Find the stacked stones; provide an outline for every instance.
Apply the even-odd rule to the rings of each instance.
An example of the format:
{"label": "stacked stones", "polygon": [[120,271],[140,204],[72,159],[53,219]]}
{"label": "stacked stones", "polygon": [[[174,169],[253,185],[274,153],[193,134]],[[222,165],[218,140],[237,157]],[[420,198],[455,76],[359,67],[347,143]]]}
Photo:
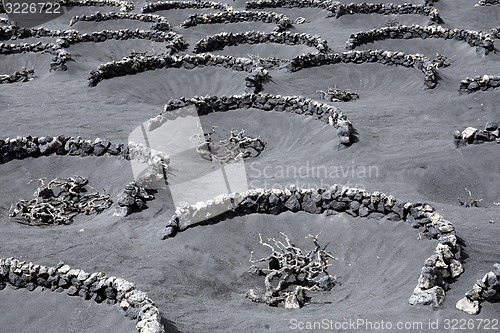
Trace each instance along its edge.
{"label": "stacked stones", "polygon": [[126,19],[152,23],[151,30],[164,31],[171,31],[171,24],[167,21],[165,17],[159,15],[149,14],[127,13],[129,12],[121,13],[117,12],[105,13],[104,14],[97,12],[96,14],[76,16],[72,18],[69,25],[72,26],[78,21],[97,22],[112,20],[119,20]]}
{"label": "stacked stones", "polygon": [[334,3],[325,8],[331,11],[334,17],[338,18],[344,15],[365,14],[376,14],[389,15],[394,14],[398,15],[405,14],[411,14],[429,16],[430,23],[443,23],[438,10],[434,7],[425,5],[411,4],[406,3],[404,4],[398,4],[390,3],[382,4],[360,3],[354,3],[344,4]]}
{"label": "stacked stones", "polygon": [[0,75],[0,84],[4,84],[18,82],[26,82],[34,79],[32,77],[35,71],[34,69],[25,69],[21,71],[17,71],[12,74]]}
{"label": "stacked stones", "polygon": [[496,27],[498,28],[494,28],[490,30],[490,34],[495,38],[499,39],[500,37],[500,27]]}
{"label": "stacked stones", "polygon": [[[288,211],[295,212],[302,211],[313,214],[332,214],[344,212],[354,216],[376,218],[384,216],[393,221],[402,220],[414,228],[419,229],[421,235],[438,241],[434,254],[427,259],[418,280],[418,284],[409,300],[412,305],[428,305],[439,306],[442,302],[448,287],[447,282],[457,277],[464,271],[460,261],[460,246],[457,242],[453,225],[446,220],[429,205],[425,203],[414,203],[398,201],[395,197],[379,192],[368,193],[363,190],[334,185],[329,188],[317,189],[299,189],[292,185],[285,190],[273,189],[268,190],[260,189],[252,189],[245,192],[220,195],[211,200],[177,208],[175,213],[169,221],[163,235],[163,239],[174,236],[176,232],[184,230],[208,219],[218,220],[256,213],[276,215]],[[223,213],[215,217],[214,211]]]}
{"label": "stacked stones", "polygon": [[103,42],[109,39],[121,40],[134,39],[144,39],[162,43],[167,42],[166,47],[171,49],[171,52],[173,52],[187,48],[187,44],[181,35],[170,31],[146,30],[141,30],[137,29],[133,30],[127,29],[122,29],[118,30],[105,30],[93,32],[90,34],[84,33],[82,34],[74,30],[70,31],[65,31],[63,35],[56,42],[63,47],[68,47],[75,44],[83,42]]}
{"label": "stacked stones", "polygon": [[164,68],[180,68],[191,69],[203,66],[211,66],[229,68],[236,71],[241,71],[250,72],[255,68],[259,66],[267,68],[276,67],[282,65],[282,60],[276,59],[261,59],[253,60],[248,58],[228,56],[216,55],[205,53],[206,54],[176,56],[172,55],[153,55],[155,56],[139,55],[125,57],[121,60],[117,61],[113,61],[100,65],[98,69],[90,72],[89,83],[90,86],[96,86],[100,81],[111,78]]}
{"label": "stacked stones", "polygon": [[283,31],[291,27],[292,27],[292,20],[283,14],[272,12],[250,11],[225,11],[212,14],[195,14],[191,16],[181,24],[181,27],[187,28],[195,26],[199,24],[229,23],[235,23],[247,21],[261,21],[267,23],[276,23],[277,25],[273,31]]}
{"label": "stacked stones", "polygon": [[99,6],[107,6],[120,7],[120,11],[132,11],[135,7],[133,2],[122,1],[116,0],[58,0],[58,2],[61,6],[76,7]]}
{"label": "stacked stones", "polygon": [[479,0],[478,4],[474,5],[477,6],[485,6],[500,5],[500,0]]}
{"label": "stacked stones", "polygon": [[425,75],[425,79],[424,83],[426,88],[432,89],[437,85],[438,79],[436,68],[449,66],[449,62],[445,61],[441,58],[434,60],[430,60],[422,55],[418,54],[412,54],[408,55],[402,52],[395,52],[376,50],[368,50],[366,51],[349,51],[341,53],[329,53],[325,54],[319,53],[311,53],[295,57],[288,65],[288,69],[293,72],[306,68],[343,63],[353,63],[357,64],[366,63],[380,63],[386,65],[402,66],[408,68],[416,68],[422,71]]}
{"label": "stacked stones", "polygon": [[462,92],[470,93],[478,91],[490,91],[496,89],[500,87],[500,76],[488,75],[484,75],[482,76],[468,77],[461,81],[459,91]]}
{"label": "stacked stones", "polygon": [[478,144],[486,142],[490,142],[495,141],[500,144],[500,128],[496,122],[487,122],[485,126],[484,130],[479,129],[472,127],[468,127],[462,131],[458,131],[458,130],[454,132],[455,145],[458,147],[468,144]]}
{"label": "stacked stones", "polygon": [[8,44],[0,43],[0,54],[7,54],[28,53],[46,53],[57,54],[62,48],[58,45],[50,43],[44,43],[38,42],[35,44],[24,43],[22,44]]}
{"label": "stacked stones", "polygon": [[36,158],[42,156],[48,156],[54,154],[59,155],[82,156],[101,156],[105,155],[116,156],[121,156],[128,160],[138,160],[147,163],[156,164],[160,163],[168,165],[169,159],[161,153],[149,148],[132,143],[126,144],[121,143],[119,144],[98,138],[93,141],[89,140],[85,140],[79,137],[75,138],[61,135],[56,137],[35,137],[29,136],[25,137],[9,138],[0,141],[0,165],[14,160],[18,160],[26,158]]}
{"label": "stacked stones", "polygon": [[82,34],[77,31],[72,29],[68,30],[50,30],[42,27],[30,29],[11,26],[0,27],[0,40],[30,38],[50,37],[54,38],[58,37],[57,43],[62,47],[65,47],[82,42],[103,42],[109,39],[121,40],[132,39],[143,39],[152,40],[156,42],[169,42],[168,46],[178,50],[185,49],[187,45],[182,36],[176,33],[156,30],[141,30],[137,29],[133,30],[126,29],[114,30],[105,30],[93,32],[91,34],[85,33]]}
{"label": "stacked stones", "polygon": [[146,201],[154,200],[154,196],[151,194],[152,190],[148,190],[144,187],[138,186],[136,182],[132,182],[127,184],[124,191],[120,194],[117,202],[118,206],[116,208],[114,215],[117,216],[123,217],[135,212],[141,211],[147,208]]}
{"label": "stacked stones", "polygon": [[232,10],[232,7],[226,4],[218,2],[208,1],[160,1],[156,2],[150,3],[144,5],[141,9],[141,13],[149,13],[157,11],[165,10],[178,9],[204,9],[227,10]]}
{"label": "stacked stones", "polygon": [[304,44],[311,47],[315,47],[319,52],[327,52],[328,48],[327,41],[318,36],[314,36],[306,33],[292,33],[288,31],[284,32],[274,32],[268,33],[252,31],[241,33],[224,32],[205,37],[197,42],[194,48],[194,53],[209,52],[222,49],[226,46],[232,46],[241,44],[276,43],[290,45]]}
{"label": "stacked stones", "polygon": [[168,115],[170,111],[174,111],[181,108],[192,105],[196,105],[199,115],[205,115],[214,112],[222,112],[230,110],[253,108],[268,111],[287,112],[309,116],[312,116],[321,121],[326,122],[337,129],[337,134],[340,139],[340,143],[346,146],[350,145],[353,141],[354,136],[351,122],[336,107],[304,97],[296,96],[285,96],[260,93],[261,94],[247,94],[228,96],[210,96],[200,97],[196,96],[190,99],[184,98],[170,100],[166,103],[163,114]]}
{"label": "stacked stones", "polygon": [[263,84],[269,80],[270,79],[269,74],[267,70],[261,67],[258,67],[250,74],[245,78],[245,83],[247,88],[250,89],[249,93],[260,93],[263,89]]}
{"label": "stacked stones", "polygon": [[456,304],[456,308],[469,314],[474,315],[480,313],[481,303],[485,301],[490,301],[495,302],[500,300],[500,263],[493,264],[493,270],[484,275],[482,279],[477,281],[470,290],[466,292],[465,297],[459,300]]}
{"label": "stacked stones", "polygon": [[246,8],[249,9],[279,8],[281,7],[298,8],[323,8],[325,9],[332,5],[333,1],[329,0],[325,1],[317,0],[250,0],[246,2]]}
{"label": "stacked stones", "polygon": [[93,300],[98,303],[118,304],[120,309],[124,311],[125,315],[136,322],[136,328],[139,333],[165,333],[164,327],[161,322],[161,316],[158,309],[146,293],[136,289],[134,284],[123,279],[106,275],[104,272],[88,273],[82,270],[73,268],[61,262],[55,267],[43,266],[12,258],[0,258],[0,290],[4,289],[8,284],[14,288],[25,288],[32,291],[38,288],[59,292],[65,291],[69,296],[78,296],[88,300]]}
{"label": "stacked stones", "polygon": [[491,35],[487,33],[461,29],[450,29],[439,26],[422,26],[414,25],[408,26],[404,25],[400,25],[395,27],[387,27],[361,32],[351,35],[349,39],[346,43],[346,49],[351,50],[358,46],[379,40],[392,39],[435,38],[454,39],[463,41],[474,47],[479,51],[487,53],[494,51],[494,43]]}

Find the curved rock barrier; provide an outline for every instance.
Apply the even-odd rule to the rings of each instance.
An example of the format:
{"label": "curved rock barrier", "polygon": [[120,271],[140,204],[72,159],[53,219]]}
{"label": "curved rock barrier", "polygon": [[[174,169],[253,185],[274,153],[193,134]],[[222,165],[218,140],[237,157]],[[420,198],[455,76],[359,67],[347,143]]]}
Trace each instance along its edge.
{"label": "curved rock barrier", "polygon": [[249,31],[242,33],[230,33],[224,32],[205,37],[197,42],[194,48],[194,53],[209,52],[216,50],[220,50],[227,46],[231,46],[243,44],[274,43],[292,45],[304,44],[310,47],[315,47],[318,51],[323,52],[328,51],[327,41],[318,36],[314,36],[306,33],[292,33],[288,31],[282,32],[273,32],[269,33],[254,31]]}
{"label": "curved rock barrier", "polygon": [[0,54],[9,55],[9,54],[32,53],[48,53],[54,56],[50,65],[50,70],[66,70],[66,62],[72,60],[71,54],[63,49],[58,45],[50,43],[43,43],[39,42],[35,44],[30,44],[26,43],[22,44],[8,44],[0,43]]}
{"label": "curved rock barrier", "polygon": [[22,69],[24,70],[14,72],[14,73],[10,74],[0,75],[0,84],[6,84],[18,82],[27,82],[33,80],[33,76],[35,71],[34,69]]}
{"label": "curved rock barrier", "polygon": [[182,9],[204,9],[227,10],[232,10],[232,7],[226,4],[218,2],[208,1],[157,1],[159,2],[148,3],[144,5],[141,9],[141,13],[149,13],[163,10]]}
{"label": "curved rock barrier", "polygon": [[111,20],[125,20],[123,19],[134,20],[144,22],[153,23],[150,30],[165,31],[171,31],[172,29],[170,24],[165,17],[159,15],[149,14],[128,13],[128,12],[123,13],[117,12],[105,13],[101,13],[97,12],[96,14],[75,16],[71,20],[69,25],[72,26],[77,22],[81,21],[92,22],[99,22]]}
{"label": "curved rock barrier", "polygon": [[474,315],[478,314],[480,311],[482,302],[487,301],[498,302],[500,299],[500,263],[493,264],[493,270],[485,274],[482,279],[478,280],[469,291],[466,292],[465,296],[456,303],[456,308],[469,314]]}
{"label": "curved rock barrier", "polygon": [[491,35],[487,33],[461,29],[450,29],[439,26],[423,26],[413,25],[409,26],[403,25],[392,27],[387,27],[356,33],[350,36],[346,44],[346,49],[351,50],[358,46],[376,41],[391,39],[413,39],[417,38],[422,39],[430,38],[453,39],[465,42],[479,51],[483,51],[487,54],[495,50],[493,40]]}
{"label": "curved rock barrier", "polygon": [[[170,100],[165,104],[164,111],[161,115],[168,119],[169,116],[176,116],[176,111],[187,106],[195,105],[199,115],[205,115],[214,112],[223,112],[231,110],[254,108],[261,110],[267,111],[288,112],[307,116],[311,116],[336,128],[341,144],[348,146],[354,142],[354,134],[351,122],[347,118],[340,110],[333,106],[301,96],[285,96],[268,94],[264,93],[254,94],[249,94],[227,96],[210,96],[174,99]],[[181,112],[178,116],[182,116]]]}
{"label": "curved rock barrier", "polygon": [[416,68],[422,71],[425,75],[425,79],[424,83],[426,88],[432,89],[437,85],[439,78],[437,74],[437,67],[449,67],[449,63],[445,57],[441,56],[434,60],[430,60],[425,56],[418,54],[406,54],[402,52],[393,52],[381,50],[374,50],[358,51],[352,50],[347,52],[337,53],[311,53],[294,57],[286,67],[292,72],[295,72],[305,68],[315,67],[343,63],[364,64],[365,63],[377,63],[392,66],[399,66],[409,68]]}
{"label": "curved rock barrier", "polygon": [[13,160],[19,160],[27,158],[36,158],[41,156],[58,155],[81,156],[81,157],[92,156],[101,156],[105,155],[114,156],[120,156],[128,160],[138,160],[136,161],[167,167],[169,163],[169,158],[162,153],[139,144],[131,142],[127,144],[121,143],[114,143],[107,140],[98,138],[94,140],[85,140],[79,137],[73,137],[61,135],[53,137],[36,137],[28,136],[24,137],[8,138],[0,141],[0,164],[8,163]]}
{"label": "curved rock barrier", "polygon": [[468,77],[461,81],[459,89],[460,92],[470,93],[480,91],[489,91],[500,88],[500,76],[488,75],[484,75],[482,76]]}
{"label": "curved rock barrier", "polygon": [[102,272],[88,273],[82,270],[73,268],[61,262],[56,266],[49,267],[11,258],[0,258],[0,290],[3,290],[8,284],[14,288],[25,288],[30,291],[40,288],[43,290],[48,289],[52,291],[61,292],[65,291],[68,296],[76,296],[99,303],[117,304],[121,310],[125,312],[125,315],[135,322],[135,327],[139,333],[165,333],[161,318],[160,312],[154,303],[145,292],[136,289],[135,284],[121,278],[109,276]]}
{"label": "curved rock barrier", "polygon": [[416,4],[401,4],[387,3],[383,4],[361,3],[354,3],[344,4],[334,3],[325,8],[332,12],[332,16],[338,18],[345,15],[368,14],[395,15],[410,14],[428,16],[429,18],[429,24],[435,23],[440,24],[444,23],[437,8],[431,6]]}
{"label": "curved rock barrier", "polygon": [[285,7],[292,8],[320,8],[325,9],[332,5],[333,1],[329,0],[325,1],[317,0],[250,0],[246,2],[246,9],[254,9],[277,8]]}
{"label": "curved rock barrier", "polygon": [[63,47],[66,47],[83,42],[103,42],[112,39],[116,40],[139,39],[151,40],[156,42],[165,43],[165,47],[171,51],[169,52],[174,52],[188,48],[187,45],[182,36],[174,32],[168,31],[169,32],[153,30],[139,30],[121,29],[119,30],[106,30],[94,32],[90,34],[86,33],[82,34],[78,32],[67,32],[56,41]]}
{"label": "curved rock barrier", "polygon": [[476,7],[481,6],[485,6],[500,5],[500,0],[481,0],[475,5]]}
{"label": "curved rock barrier", "polygon": [[486,142],[491,142],[495,141],[500,144],[500,130],[497,122],[491,121],[486,123],[484,129],[480,129],[473,127],[468,127],[461,131],[455,131],[454,135],[455,144],[458,148],[467,144],[478,144]]}
{"label": "curved rock barrier", "polygon": [[90,6],[101,7],[105,6],[120,7],[120,11],[132,11],[135,7],[134,2],[115,0],[59,0],[57,1],[61,6],[76,7],[86,7]]}
{"label": "curved rock barrier", "polygon": [[277,24],[274,30],[277,31],[283,31],[291,27],[292,27],[292,21],[286,15],[273,12],[249,11],[224,11],[224,12],[205,14],[195,14],[191,16],[181,24],[181,27],[187,28],[202,24],[227,23],[234,23],[252,21],[260,21],[266,23],[273,23]]}
{"label": "curved rock barrier", "polygon": [[[211,200],[177,208],[175,213],[169,221],[163,233],[163,239],[174,236],[176,233],[210,220],[214,222],[224,219],[256,213],[277,215],[286,211],[295,212],[301,211],[312,214],[328,214],[344,212],[356,217],[376,217],[385,216],[390,220],[397,221],[401,220],[414,228],[418,228],[421,236],[438,241],[435,251],[425,262],[416,287],[408,302],[413,305],[426,305],[439,306],[443,302],[448,283],[459,276],[464,270],[459,260],[461,248],[458,242],[453,225],[442,217],[433,207],[425,203],[412,203],[397,200],[394,196],[378,192],[369,193],[363,190],[335,185],[328,188],[314,189],[299,189],[292,185],[285,190],[275,189],[251,189],[243,193],[222,194]],[[214,217],[214,212],[226,212],[221,215]]]}
{"label": "curved rock barrier", "polygon": [[278,59],[260,59],[254,60],[247,58],[227,56],[215,55],[208,53],[195,55],[183,55],[179,56],[171,55],[153,55],[155,56],[139,55],[125,57],[121,60],[109,62],[101,65],[98,69],[91,72],[89,78],[89,86],[95,86],[103,80],[127,75],[131,75],[147,71],[168,68],[179,68],[192,69],[197,67],[210,66],[227,68],[238,71],[252,72],[255,67],[264,67],[268,68],[280,66],[283,62]]}
{"label": "curved rock barrier", "polygon": [[35,38],[45,37],[54,38],[58,38],[56,43],[62,47],[68,47],[75,44],[83,42],[103,42],[112,39],[118,40],[137,39],[143,39],[166,43],[166,47],[176,51],[187,48],[187,44],[184,40],[182,36],[174,32],[168,31],[129,29],[111,30],[105,30],[88,33],[81,33],[74,29],[64,30],[52,30],[42,27],[29,29],[12,26],[4,26],[0,28],[0,40],[16,39]]}

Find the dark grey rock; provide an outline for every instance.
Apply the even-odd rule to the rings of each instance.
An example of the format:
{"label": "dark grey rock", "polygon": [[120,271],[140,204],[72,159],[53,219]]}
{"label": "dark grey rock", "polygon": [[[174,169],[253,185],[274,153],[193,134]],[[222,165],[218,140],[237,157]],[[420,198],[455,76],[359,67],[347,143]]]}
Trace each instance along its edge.
{"label": "dark grey rock", "polygon": [[292,194],[289,198],[285,203],[285,207],[289,210],[293,212],[295,212],[299,211],[301,207],[300,204],[300,203],[296,196]]}
{"label": "dark grey rock", "polygon": [[495,122],[487,122],[485,126],[485,130],[488,131],[494,131],[498,128],[498,124]]}

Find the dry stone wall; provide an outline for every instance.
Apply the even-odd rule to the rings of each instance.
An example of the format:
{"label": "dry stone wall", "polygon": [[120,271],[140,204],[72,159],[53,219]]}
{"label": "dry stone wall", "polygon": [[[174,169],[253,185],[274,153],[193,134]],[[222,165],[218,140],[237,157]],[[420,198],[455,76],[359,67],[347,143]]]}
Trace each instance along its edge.
{"label": "dry stone wall", "polygon": [[153,23],[150,30],[167,31],[172,30],[170,23],[166,19],[165,17],[159,15],[149,14],[128,13],[128,12],[123,13],[117,12],[105,13],[101,13],[97,12],[96,14],[75,16],[71,19],[69,26],[73,26],[77,22],[81,21],[92,22],[99,22],[111,20],[121,20],[125,19]]}
{"label": "dry stone wall", "polygon": [[278,13],[272,12],[248,11],[226,11],[212,14],[195,14],[191,16],[181,24],[182,27],[187,28],[202,24],[227,23],[234,23],[250,21],[258,21],[266,23],[275,23],[276,25],[274,31],[283,31],[292,27],[292,21],[286,15]]}
{"label": "dry stone wall", "polygon": [[479,314],[481,307],[481,303],[485,301],[497,302],[500,301],[500,263],[493,264],[493,270],[485,274],[482,279],[478,280],[469,291],[466,292],[465,296],[456,303],[456,308],[469,314],[474,315]]}
{"label": "dry stone wall", "polygon": [[120,7],[120,11],[131,11],[135,8],[134,3],[129,1],[109,0],[61,0],[57,1],[61,6],[76,7],[86,7],[91,6],[100,7],[105,6]]}
{"label": "dry stone wall", "polygon": [[455,144],[458,148],[467,144],[478,144],[486,142],[491,142],[495,141],[500,144],[500,130],[497,122],[491,121],[486,123],[484,129],[480,129],[473,127],[468,127],[461,131],[455,131],[454,135]]}
{"label": "dry stone wall", "polygon": [[383,4],[361,3],[354,3],[344,4],[334,3],[325,8],[332,12],[332,16],[338,18],[345,15],[364,14],[398,15],[407,14],[421,15],[429,17],[429,24],[433,24],[435,23],[440,24],[444,23],[437,8],[431,6],[416,4],[401,4],[387,3]]}
{"label": "dry stone wall", "polygon": [[367,50],[365,51],[350,51],[339,53],[311,53],[298,56],[291,60],[287,68],[293,72],[306,68],[343,63],[363,64],[364,63],[378,63],[393,66],[399,66],[409,68],[416,68],[420,70],[424,73],[425,77],[424,83],[426,88],[433,89],[438,83],[437,67],[449,67],[449,63],[443,56],[435,60],[431,60],[419,54],[406,54],[402,52],[394,52],[378,50]]}
{"label": "dry stone wall", "polygon": [[144,5],[141,9],[141,13],[148,13],[165,10],[180,9],[203,9],[228,10],[232,10],[232,7],[226,4],[218,2],[208,1],[157,1],[159,2],[148,3]]}
{"label": "dry stone wall", "polygon": [[351,35],[346,44],[347,50],[352,50],[358,46],[376,41],[390,39],[413,39],[418,38],[423,39],[430,38],[453,39],[465,42],[474,47],[480,52],[487,54],[494,51],[494,43],[491,34],[487,33],[461,29],[450,29],[439,26],[423,26],[413,25],[409,26],[403,25],[392,27],[387,27],[360,32]]}
{"label": "dry stone wall", "polygon": [[500,76],[490,75],[484,75],[482,76],[468,77],[461,81],[459,89],[460,92],[469,93],[480,91],[489,91],[500,88]]}
{"label": "dry stone wall", "polygon": [[0,291],[8,285],[16,289],[25,288],[30,291],[37,289],[65,292],[68,296],[76,296],[99,303],[116,304],[129,318],[135,322],[135,327],[139,333],[165,333],[161,318],[161,314],[156,306],[146,293],[137,289],[135,284],[123,279],[107,275],[103,272],[89,273],[82,270],[73,268],[61,262],[56,266],[50,267],[12,258],[0,258]]}
{"label": "dry stone wall", "polygon": [[121,60],[109,62],[101,65],[98,69],[91,72],[89,78],[89,86],[95,86],[103,80],[121,76],[130,75],[146,71],[167,68],[179,68],[192,69],[198,67],[211,66],[227,68],[238,71],[252,72],[255,68],[260,67],[268,68],[280,66],[283,61],[271,58],[254,60],[247,58],[227,56],[215,55],[208,53],[194,55],[182,55],[178,56],[172,55],[156,55],[154,56],[140,55],[125,57]]}
{"label": "dry stone wall", "polygon": [[[378,192],[369,193],[363,190],[335,185],[328,188],[312,189],[300,189],[291,184],[286,190],[274,189],[251,189],[243,193],[222,194],[211,200],[177,208],[175,213],[169,221],[163,233],[163,239],[173,237],[178,232],[209,220],[216,222],[224,219],[256,213],[277,215],[284,212],[296,212],[301,211],[313,214],[347,213],[356,217],[374,217],[386,216],[388,220],[402,221],[419,230],[419,235],[438,241],[435,251],[425,262],[418,280],[418,283],[408,302],[413,305],[427,305],[438,306],[442,304],[449,282],[458,277],[464,271],[461,262],[461,248],[456,237],[454,226],[426,203],[412,203],[398,200],[393,196]],[[216,217],[212,216],[215,211],[224,213]]]}
{"label": "dry stone wall", "polygon": [[205,37],[197,42],[194,48],[194,53],[209,52],[222,49],[227,46],[232,46],[242,44],[275,43],[290,45],[304,44],[311,47],[315,47],[318,51],[323,52],[328,51],[327,41],[318,36],[314,36],[306,33],[292,33],[288,31],[282,32],[275,32],[267,33],[255,31],[247,31],[249,32],[238,33],[224,32]]}
{"label": "dry stone wall", "polygon": [[287,112],[311,116],[336,128],[341,144],[346,145],[352,144],[354,140],[354,134],[351,123],[341,111],[334,106],[304,97],[298,96],[285,96],[260,93],[262,94],[247,94],[228,96],[211,96],[174,99],[167,102],[162,115],[166,117],[172,116],[176,116],[175,111],[190,105],[196,105],[199,115],[203,115],[215,112],[221,112],[232,110],[254,108],[261,110],[268,111]]}
{"label": "dry stone wall", "polygon": [[500,5],[500,0],[481,0],[474,6],[485,6]]}
{"label": "dry stone wall", "polygon": [[34,69],[22,69],[24,70],[13,72],[15,73],[9,74],[0,75],[0,84],[6,84],[18,82],[25,82],[33,80],[33,76],[35,71]]}

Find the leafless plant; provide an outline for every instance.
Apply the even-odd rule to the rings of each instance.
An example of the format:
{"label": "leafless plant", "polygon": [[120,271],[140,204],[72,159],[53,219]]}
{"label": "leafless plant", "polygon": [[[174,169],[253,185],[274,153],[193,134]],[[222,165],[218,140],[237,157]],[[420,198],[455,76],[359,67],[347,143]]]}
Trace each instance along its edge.
{"label": "leafless plant", "polygon": [[[253,264],[249,271],[251,275],[264,276],[265,291],[263,295],[259,295],[255,290],[251,289],[246,293],[246,297],[255,302],[264,303],[270,306],[278,306],[283,304],[285,308],[299,308],[309,301],[308,292],[314,292],[322,290],[328,291],[332,289],[337,277],[329,275],[326,271],[331,265],[328,259],[336,259],[332,254],[325,250],[326,246],[322,248],[318,242],[319,235],[309,235],[305,238],[310,238],[315,246],[314,249],[306,253],[291,243],[287,235],[281,232],[285,242],[272,238],[268,238],[268,243],[263,241],[259,233],[260,244],[269,248],[272,251],[270,255],[261,259],[253,260],[253,250],[251,253],[250,263],[255,264],[262,262],[268,262],[268,268],[259,268]],[[323,273],[324,277],[320,277]]]}
{"label": "leafless plant", "polygon": [[88,179],[80,176],[65,178],[56,178],[52,180],[45,186],[43,178],[37,179],[41,184],[34,193],[34,198],[29,200],[20,199],[16,204],[11,206],[9,216],[20,218],[19,222],[36,225],[45,224],[67,224],[71,223],[74,217],[81,213],[88,215],[94,213],[100,213],[111,206],[112,202],[109,195],[105,193],[101,194],[97,192],[87,193],[86,187],[88,183]]}
{"label": "leafless plant", "polygon": [[465,189],[469,195],[468,201],[464,201],[459,198],[458,199],[459,203],[463,206],[468,207],[478,207],[478,204],[484,199],[474,199],[472,196],[471,191],[469,191],[466,187]]}

